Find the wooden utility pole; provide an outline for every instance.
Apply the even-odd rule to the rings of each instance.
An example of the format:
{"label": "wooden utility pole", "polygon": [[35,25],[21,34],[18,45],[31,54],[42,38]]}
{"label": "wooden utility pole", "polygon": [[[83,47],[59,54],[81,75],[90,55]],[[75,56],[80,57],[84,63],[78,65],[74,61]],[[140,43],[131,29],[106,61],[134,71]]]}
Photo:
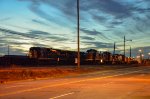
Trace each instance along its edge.
{"label": "wooden utility pole", "polygon": [[9,54],[9,44],[8,46],[8,56]]}
{"label": "wooden utility pole", "polygon": [[77,44],[78,50],[77,63],[78,68],[80,68],[80,37],[79,39],[80,35],[80,13],[79,0],[77,0]]}
{"label": "wooden utility pole", "polygon": [[130,59],[132,56],[131,52],[132,54],[131,49],[131,45],[130,47]]}
{"label": "wooden utility pole", "polygon": [[126,58],[125,53],[125,44],[126,40],[125,39],[125,35],[124,37],[124,63],[125,61],[125,56]]}
{"label": "wooden utility pole", "polygon": [[115,55],[116,43],[114,41],[114,50],[113,55]]}

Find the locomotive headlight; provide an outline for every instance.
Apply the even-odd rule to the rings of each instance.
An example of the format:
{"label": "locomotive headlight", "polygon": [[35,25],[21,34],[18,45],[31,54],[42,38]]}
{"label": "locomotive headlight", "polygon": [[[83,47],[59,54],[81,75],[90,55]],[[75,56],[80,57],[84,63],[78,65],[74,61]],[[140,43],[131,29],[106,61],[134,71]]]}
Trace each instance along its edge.
{"label": "locomotive headlight", "polygon": [[101,58],[100,62],[103,63],[103,60]]}

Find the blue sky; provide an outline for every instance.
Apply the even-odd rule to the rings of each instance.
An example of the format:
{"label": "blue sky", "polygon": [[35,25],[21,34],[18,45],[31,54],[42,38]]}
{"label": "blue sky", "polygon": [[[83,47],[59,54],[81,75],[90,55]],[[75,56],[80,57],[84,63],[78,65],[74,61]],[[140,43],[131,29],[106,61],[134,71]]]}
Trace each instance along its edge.
{"label": "blue sky", "polygon": [[[25,55],[28,53],[28,49],[33,46],[49,47],[62,49],[73,50],[77,50],[77,46],[76,15],[76,0],[0,0],[0,55],[4,55],[7,54],[7,46],[10,45],[10,54]],[[129,45],[132,46],[133,56],[139,55],[138,49],[142,49],[145,56],[145,58],[150,51],[150,27],[149,29],[150,23],[150,0],[80,0],[80,39],[81,45],[80,45],[82,52],[92,48],[101,51],[108,51],[113,52],[113,43],[116,42],[117,49],[116,49],[119,54],[123,53],[123,38],[125,34],[126,39],[132,39],[132,42],[126,42],[127,46],[126,45],[126,50],[127,56],[129,53]]]}

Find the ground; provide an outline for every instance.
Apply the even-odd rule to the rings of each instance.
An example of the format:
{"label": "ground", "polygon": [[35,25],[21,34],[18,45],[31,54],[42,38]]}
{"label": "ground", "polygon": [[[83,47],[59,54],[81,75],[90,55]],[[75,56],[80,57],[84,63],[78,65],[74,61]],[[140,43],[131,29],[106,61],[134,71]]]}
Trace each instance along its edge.
{"label": "ground", "polygon": [[73,76],[85,73],[93,72],[98,71],[114,70],[117,69],[122,68],[133,67],[133,65],[125,65],[121,66],[117,65],[94,65],[90,66],[81,66],[79,70],[77,67],[78,66],[53,66],[41,67],[43,66],[39,67],[31,67],[33,66],[27,67],[17,66],[13,66],[9,68],[1,68],[0,71],[0,82],[2,83],[6,83],[6,82],[22,80],[32,79],[37,80],[35,79],[48,78],[55,78],[67,76]]}

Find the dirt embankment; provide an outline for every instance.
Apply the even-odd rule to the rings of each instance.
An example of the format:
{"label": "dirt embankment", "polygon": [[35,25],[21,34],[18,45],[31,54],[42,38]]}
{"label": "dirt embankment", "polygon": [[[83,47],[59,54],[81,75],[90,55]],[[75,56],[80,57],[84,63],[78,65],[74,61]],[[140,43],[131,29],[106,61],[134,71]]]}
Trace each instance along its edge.
{"label": "dirt embankment", "polygon": [[73,76],[85,73],[93,72],[98,71],[112,70],[122,68],[126,68],[129,66],[83,66],[79,69],[78,69],[74,66],[75,67],[71,66],[67,66],[69,67],[25,67],[27,68],[21,67],[4,68],[0,68],[0,83],[5,83],[11,81],[21,80],[34,79],[34,80],[42,78],[52,78],[68,76]]}

